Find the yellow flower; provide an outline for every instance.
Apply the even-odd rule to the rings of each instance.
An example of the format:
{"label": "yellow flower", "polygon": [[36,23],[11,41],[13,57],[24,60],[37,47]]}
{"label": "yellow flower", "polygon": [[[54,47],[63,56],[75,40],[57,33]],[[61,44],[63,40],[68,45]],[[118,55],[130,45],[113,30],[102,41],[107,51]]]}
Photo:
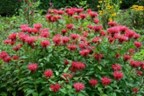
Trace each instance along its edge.
{"label": "yellow flower", "polygon": [[97,5],[97,8],[100,8],[100,5]]}
{"label": "yellow flower", "polygon": [[107,9],[112,9],[114,7],[110,5],[109,6],[108,4]]}
{"label": "yellow flower", "polygon": [[102,3],[102,1],[97,1],[100,3]]}
{"label": "yellow flower", "polygon": [[113,17],[114,17],[118,14],[114,13],[110,15],[112,16]]}
{"label": "yellow flower", "polygon": [[113,21],[113,19],[111,18],[109,18],[108,21]]}
{"label": "yellow flower", "polygon": [[99,10],[101,11],[98,11],[99,15],[103,15],[103,11]]}
{"label": "yellow flower", "polygon": [[133,5],[132,8],[134,8],[138,7],[138,5]]}

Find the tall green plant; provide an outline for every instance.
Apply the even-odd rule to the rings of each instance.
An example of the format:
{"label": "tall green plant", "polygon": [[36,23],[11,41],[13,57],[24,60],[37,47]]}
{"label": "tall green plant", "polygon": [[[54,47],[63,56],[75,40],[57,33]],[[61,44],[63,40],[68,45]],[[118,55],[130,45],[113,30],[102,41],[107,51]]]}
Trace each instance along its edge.
{"label": "tall green plant", "polygon": [[19,15],[23,18],[24,22],[30,25],[32,25],[34,22],[34,17],[36,10],[40,4],[40,0],[34,1],[36,0],[23,0],[22,2],[21,9],[19,9]]}

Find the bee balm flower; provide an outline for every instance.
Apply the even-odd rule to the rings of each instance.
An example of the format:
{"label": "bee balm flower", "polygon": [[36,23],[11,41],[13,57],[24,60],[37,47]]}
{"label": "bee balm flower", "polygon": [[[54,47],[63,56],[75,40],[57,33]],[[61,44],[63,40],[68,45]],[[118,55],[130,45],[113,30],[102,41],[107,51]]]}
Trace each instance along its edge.
{"label": "bee balm flower", "polygon": [[84,84],[79,82],[78,83],[74,83],[73,86],[77,93],[78,92],[79,92],[85,88]]}
{"label": "bee balm flower", "polygon": [[38,66],[36,63],[32,63],[27,66],[28,68],[31,72],[35,72],[37,70]]}

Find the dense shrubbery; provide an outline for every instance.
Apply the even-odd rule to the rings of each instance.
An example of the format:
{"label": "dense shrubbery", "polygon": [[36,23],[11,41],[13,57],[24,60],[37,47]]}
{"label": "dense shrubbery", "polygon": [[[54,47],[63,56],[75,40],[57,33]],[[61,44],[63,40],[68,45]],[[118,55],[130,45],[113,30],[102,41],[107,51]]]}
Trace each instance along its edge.
{"label": "dense shrubbery", "polygon": [[[40,0],[41,2],[40,7],[39,5],[39,9],[42,9],[47,10],[50,6],[51,5],[50,2],[51,2],[54,8],[61,8],[73,6],[73,7],[76,6],[74,7],[81,6],[88,6],[86,7],[90,8],[94,10],[97,10],[98,1],[96,0],[60,0],[62,1],[56,0]],[[16,11],[14,11],[20,8],[20,5],[23,0],[0,0],[0,5],[1,3],[0,10],[0,14],[5,15],[10,15],[15,14]],[[132,5],[136,3],[137,0],[122,0],[123,3],[121,5],[122,10],[124,8],[128,8]],[[113,2],[116,2],[116,0],[113,0]],[[142,4],[142,0],[139,4]],[[33,1],[37,1],[39,0],[35,0]],[[85,1],[86,3],[86,4],[84,3]]]}
{"label": "dense shrubbery", "polygon": [[138,41],[138,38],[141,38],[139,34],[125,26],[120,25],[113,21],[108,23],[109,28],[105,30],[101,24],[98,18],[98,14],[95,12],[90,10],[84,11],[81,7],[80,9],[74,8],[68,8],[64,10],[56,10],[50,9],[48,14],[46,15],[47,27],[46,28],[40,23],[35,24],[32,26],[25,24],[21,25],[19,31],[10,34],[4,42],[7,47],[11,48],[11,51],[2,50],[0,53],[0,91],[0,95],[18,95],[31,96],[29,95],[38,96],[79,96],[137,96],[135,95],[141,96],[144,94],[143,90],[144,62],[140,61],[133,60],[132,56],[143,47],[141,42]]}

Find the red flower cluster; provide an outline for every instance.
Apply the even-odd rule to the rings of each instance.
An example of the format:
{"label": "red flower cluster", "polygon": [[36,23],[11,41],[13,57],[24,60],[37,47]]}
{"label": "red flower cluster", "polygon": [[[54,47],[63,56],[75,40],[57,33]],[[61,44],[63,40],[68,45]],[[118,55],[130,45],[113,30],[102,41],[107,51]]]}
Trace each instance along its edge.
{"label": "red flower cluster", "polygon": [[61,88],[60,84],[56,83],[58,84],[51,84],[50,87],[51,91],[56,92],[58,92],[60,89]]}
{"label": "red flower cluster", "polygon": [[123,73],[118,71],[114,71],[113,74],[114,78],[117,80],[119,80],[123,78]]}
{"label": "red flower cluster", "polygon": [[53,71],[50,69],[48,69],[44,71],[44,76],[47,78],[49,78],[53,76]]}
{"label": "red flower cluster", "polygon": [[50,42],[48,40],[45,40],[41,41],[41,45],[44,49],[45,48],[50,45]]}
{"label": "red flower cluster", "polygon": [[1,52],[0,53],[0,59],[1,59],[5,62],[10,62],[11,60],[11,58],[7,52],[3,51]]}
{"label": "red flower cluster", "polygon": [[86,67],[84,63],[75,61],[73,61],[71,66],[70,70],[75,72],[76,71],[82,70],[86,68],[84,67]]}
{"label": "red flower cluster", "polygon": [[110,84],[111,83],[111,79],[107,77],[102,77],[101,80],[103,85],[106,86]]}
{"label": "red flower cluster", "polygon": [[118,71],[122,69],[121,65],[119,64],[114,64],[113,63],[112,68],[114,71]]}
{"label": "red flower cluster", "polygon": [[95,86],[97,85],[98,81],[95,79],[90,79],[89,82],[90,85],[94,87]]}

